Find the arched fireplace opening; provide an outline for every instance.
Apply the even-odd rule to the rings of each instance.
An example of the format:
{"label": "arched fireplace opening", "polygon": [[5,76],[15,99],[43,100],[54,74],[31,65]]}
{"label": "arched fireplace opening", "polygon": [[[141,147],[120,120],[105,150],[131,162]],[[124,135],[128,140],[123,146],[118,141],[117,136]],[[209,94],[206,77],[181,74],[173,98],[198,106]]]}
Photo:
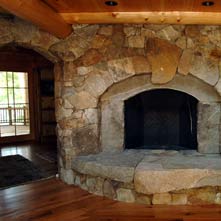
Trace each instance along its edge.
{"label": "arched fireplace opening", "polygon": [[193,149],[197,149],[197,99],[186,93],[169,89],[154,89],[156,90],[147,91],[139,94],[125,101],[124,106],[125,130],[125,148],[130,149],[161,149],[172,150]]}

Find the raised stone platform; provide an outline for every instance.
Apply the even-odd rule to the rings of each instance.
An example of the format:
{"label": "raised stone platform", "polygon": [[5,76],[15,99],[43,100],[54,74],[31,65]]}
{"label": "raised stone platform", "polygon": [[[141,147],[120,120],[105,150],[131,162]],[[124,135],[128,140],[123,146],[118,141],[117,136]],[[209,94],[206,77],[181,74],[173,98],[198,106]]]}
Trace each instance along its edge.
{"label": "raised stone platform", "polygon": [[[221,198],[221,190],[219,189],[221,185],[221,156],[218,154],[200,154],[195,151],[178,151],[150,150],[126,150],[120,153],[113,152],[115,153],[106,152],[95,155],[81,156],[76,158],[73,162],[73,169],[75,173],[75,183],[83,188],[100,195],[106,195],[112,198],[131,202],[136,201],[138,195],[147,196],[151,197],[151,202],[157,204],[159,202],[163,204],[173,204],[171,196],[166,194],[183,192],[185,196],[181,203],[174,203],[177,204],[188,204],[188,198],[186,192],[193,189],[212,188],[215,195],[213,203],[217,201],[216,196]],[[93,180],[82,182],[83,178],[77,176],[80,174],[90,176],[90,179],[96,179]],[[156,201],[156,195],[165,196],[161,199]],[[99,184],[97,184],[97,178],[99,178]]]}

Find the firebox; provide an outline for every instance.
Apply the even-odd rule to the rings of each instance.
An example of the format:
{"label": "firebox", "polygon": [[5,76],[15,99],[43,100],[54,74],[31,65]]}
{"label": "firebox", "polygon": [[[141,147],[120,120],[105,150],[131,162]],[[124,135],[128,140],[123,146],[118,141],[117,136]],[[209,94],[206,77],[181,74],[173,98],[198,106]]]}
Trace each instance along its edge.
{"label": "firebox", "polygon": [[186,93],[169,89],[156,89],[141,93],[125,101],[124,106],[125,130],[125,148],[132,149],[161,149],[172,150],[193,149],[197,149],[197,99]]}

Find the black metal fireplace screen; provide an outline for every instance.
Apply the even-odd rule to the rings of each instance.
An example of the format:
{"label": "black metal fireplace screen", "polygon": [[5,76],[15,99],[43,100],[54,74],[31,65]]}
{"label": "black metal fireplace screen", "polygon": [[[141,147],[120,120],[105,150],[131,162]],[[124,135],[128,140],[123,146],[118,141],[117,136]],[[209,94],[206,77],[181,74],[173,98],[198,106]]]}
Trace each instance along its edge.
{"label": "black metal fireplace screen", "polygon": [[167,89],[158,89],[141,93],[125,101],[125,143],[125,148],[132,149],[168,149],[172,150],[191,149],[197,149],[197,99],[185,93],[178,91]]}

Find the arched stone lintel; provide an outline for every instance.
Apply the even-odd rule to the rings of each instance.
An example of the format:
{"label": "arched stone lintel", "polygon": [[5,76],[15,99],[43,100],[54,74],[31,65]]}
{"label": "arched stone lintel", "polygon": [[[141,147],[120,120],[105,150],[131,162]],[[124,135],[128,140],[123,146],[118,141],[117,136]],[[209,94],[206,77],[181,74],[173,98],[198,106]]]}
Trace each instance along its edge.
{"label": "arched stone lintel", "polygon": [[188,94],[194,97],[202,103],[217,103],[221,102],[221,98],[218,93],[213,86],[210,85],[197,78],[196,78],[191,75],[184,76],[177,74],[172,81],[168,83],[160,85],[154,84],[151,83],[151,76],[148,74],[144,74],[142,75],[137,75],[117,83],[110,87],[101,97],[101,102],[111,100],[113,99],[126,100],[142,92],[150,90],[159,89],[171,89],[183,92]]}

